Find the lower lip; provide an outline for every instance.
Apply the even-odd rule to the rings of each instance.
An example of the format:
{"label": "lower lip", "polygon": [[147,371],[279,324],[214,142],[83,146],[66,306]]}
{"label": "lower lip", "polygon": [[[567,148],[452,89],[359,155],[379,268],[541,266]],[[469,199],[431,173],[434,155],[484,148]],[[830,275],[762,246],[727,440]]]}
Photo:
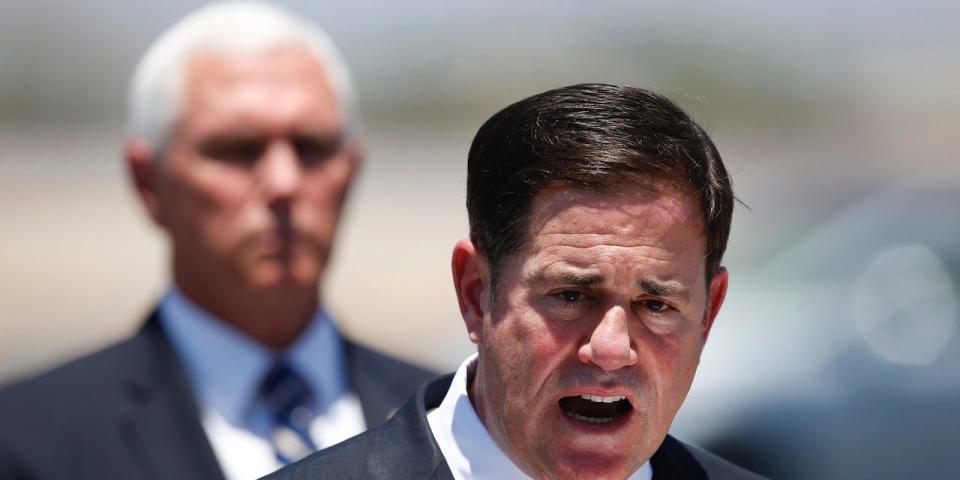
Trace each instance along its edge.
{"label": "lower lip", "polygon": [[610,420],[604,420],[603,423],[597,423],[586,420],[582,420],[574,417],[558,405],[557,408],[561,416],[567,424],[572,426],[577,429],[587,432],[594,433],[613,433],[625,427],[633,414],[633,410],[629,411]]}

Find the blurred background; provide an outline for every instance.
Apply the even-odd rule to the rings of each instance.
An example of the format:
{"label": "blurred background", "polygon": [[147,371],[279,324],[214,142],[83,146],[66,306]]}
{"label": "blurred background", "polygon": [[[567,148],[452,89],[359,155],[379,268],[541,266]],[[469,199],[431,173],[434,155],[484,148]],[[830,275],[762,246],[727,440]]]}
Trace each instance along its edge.
{"label": "blurred background", "polygon": [[[368,134],[370,156],[352,197],[326,287],[326,300],[345,330],[357,339],[442,370],[452,370],[470,350],[453,295],[448,265],[453,243],[467,234],[464,201],[465,157],[473,133],[487,117],[512,101],[549,88],[590,80],[650,87],[675,99],[709,130],[733,175],[737,194],[749,208],[737,207],[726,263],[731,273],[731,289],[706,349],[695,385],[674,425],[674,433],[776,478],[955,478],[960,445],[960,347],[957,298],[960,281],[960,31],[960,2],[810,1],[790,5],[741,1],[666,2],[486,1],[303,1],[280,2],[327,28],[352,67]],[[38,372],[133,333],[166,286],[166,243],[139,210],[120,162],[127,80],[140,53],[156,35],[200,2],[42,1],[3,0],[0,18],[0,278],[0,383]]]}

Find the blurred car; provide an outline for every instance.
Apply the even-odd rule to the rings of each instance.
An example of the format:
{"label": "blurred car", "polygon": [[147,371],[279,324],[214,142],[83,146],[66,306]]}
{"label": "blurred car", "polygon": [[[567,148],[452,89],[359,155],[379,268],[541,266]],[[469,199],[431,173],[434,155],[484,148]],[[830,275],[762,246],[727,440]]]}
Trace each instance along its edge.
{"label": "blurred car", "polygon": [[847,479],[960,478],[960,342],[958,338],[957,287],[960,276],[960,188],[954,185],[901,182],[898,186],[877,192],[837,210],[829,219],[753,271],[736,273],[726,304],[703,357],[697,382],[675,428],[682,436],[751,469],[777,479]]}

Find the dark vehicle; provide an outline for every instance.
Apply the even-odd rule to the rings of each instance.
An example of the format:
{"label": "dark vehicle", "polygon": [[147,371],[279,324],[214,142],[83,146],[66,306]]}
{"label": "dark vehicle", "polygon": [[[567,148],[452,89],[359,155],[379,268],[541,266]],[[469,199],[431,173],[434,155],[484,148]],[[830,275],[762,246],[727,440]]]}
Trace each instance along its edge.
{"label": "dark vehicle", "polygon": [[[713,401],[730,414],[700,429],[698,437],[702,446],[751,469],[777,479],[960,479],[960,344],[957,307],[960,279],[960,189],[923,186],[903,186],[868,197],[848,206],[758,270],[741,275],[744,279],[724,313],[741,327],[716,341],[724,343],[711,351],[738,352],[726,357],[713,357],[706,351],[701,367],[708,378],[701,390],[690,395],[697,400],[693,413],[680,426],[696,431],[697,412]],[[748,382],[736,379],[748,372]]]}

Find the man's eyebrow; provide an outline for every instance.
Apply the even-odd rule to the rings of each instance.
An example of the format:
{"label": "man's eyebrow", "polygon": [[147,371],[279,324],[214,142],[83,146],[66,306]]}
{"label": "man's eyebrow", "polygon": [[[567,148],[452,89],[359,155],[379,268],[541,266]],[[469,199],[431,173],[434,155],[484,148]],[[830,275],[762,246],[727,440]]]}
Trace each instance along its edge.
{"label": "man's eyebrow", "polygon": [[641,279],[638,283],[639,287],[645,292],[651,295],[662,297],[674,297],[689,298],[689,290],[679,282],[675,281],[668,281],[664,282],[648,279]]}
{"label": "man's eyebrow", "polygon": [[545,272],[539,276],[541,281],[545,283],[580,286],[591,286],[596,285],[602,282],[602,277],[598,275],[571,273],[573,272]]}

